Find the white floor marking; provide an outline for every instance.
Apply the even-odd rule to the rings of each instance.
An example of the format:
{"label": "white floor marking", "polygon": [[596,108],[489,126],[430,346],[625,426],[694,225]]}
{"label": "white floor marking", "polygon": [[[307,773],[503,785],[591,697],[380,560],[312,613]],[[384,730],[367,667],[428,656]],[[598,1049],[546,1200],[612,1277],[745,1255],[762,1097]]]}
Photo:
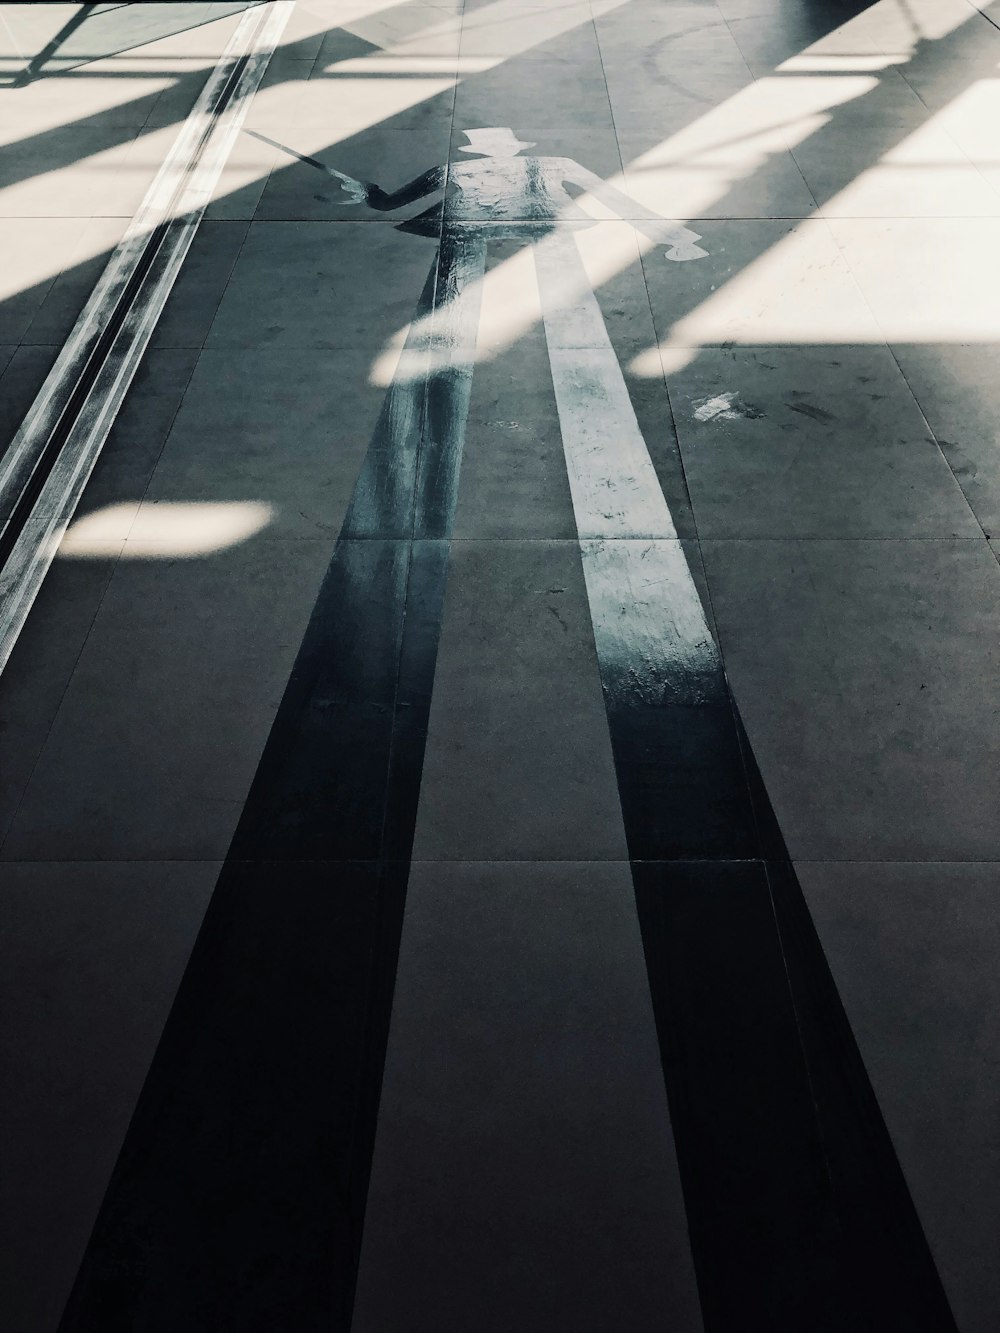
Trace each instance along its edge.
{"label": "white floor marking", "polygon": [[[579,277],[582,261],[571,229],[559,229],[534,247],[545,332],[595,638],[605,692],[616,701],[649,704],[694,703],[716,696],[722,684],[722,667],[697,590],[635,414],[617,355],[611,344],[597,298]],[[563,295],[573,291],[571,304]]]}

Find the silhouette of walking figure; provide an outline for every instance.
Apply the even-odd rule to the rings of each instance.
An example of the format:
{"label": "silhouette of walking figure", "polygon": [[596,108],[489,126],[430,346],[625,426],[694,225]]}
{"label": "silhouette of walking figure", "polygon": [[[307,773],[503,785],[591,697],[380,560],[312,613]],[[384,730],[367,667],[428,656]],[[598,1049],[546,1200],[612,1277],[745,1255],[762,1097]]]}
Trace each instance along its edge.
{"label": "silhouette of walking figure", "polygon": [[[369,531],[382,526],[399,487],[417,487],[415,531],[428,536],[446,536],[455,501],[462,441],[467,418],[487,251],[490,241],[518,239],[531,246],[549,349],[570,346],[612,349],[577,243],[577,232],[600,221],[583,209],[569,187],[586,193],[653,242],[666,247],[665,258],[676,263],[706,257],[696,232],[677,222],[663,220],[569,157],[521,155],[535,144],[519,141],[509,127],[484,127],[464,131],[469,143],[461,150],[478,158],[434,167],[394,191],[352,177],[255,132],[248,133],[331,176],[347,197],[342,202],[390,214],[439,193],[437,203],[398,224],[398,231],[439,238],[438,252],[391,380],[383,416],[397,423],[392,443],[393,461],[386,459],[374,490],[358,484],[351,516]],[[435,446],[421,452],[437,461],[411,475],[405,425],[421,418]],[[627,403],[628,396],[619,367],[614,398]],[[361,535],[353,524],[344,535]]]}

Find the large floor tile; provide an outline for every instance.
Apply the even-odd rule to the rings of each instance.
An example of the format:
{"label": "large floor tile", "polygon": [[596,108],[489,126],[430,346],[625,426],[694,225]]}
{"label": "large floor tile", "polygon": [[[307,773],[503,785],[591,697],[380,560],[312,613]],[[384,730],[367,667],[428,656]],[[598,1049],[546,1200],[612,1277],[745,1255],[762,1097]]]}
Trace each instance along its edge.
{"label": "large floor tile", "polygon": [[1000,892],[1000,864],[828,864],[804,862],[798,866],[801,882],[962,1333],[989,1333],[1000,1301],[1000,1276],[993,1260],[992,1241],[1000,1228],[1000,1206],[993,1186],[1000,1163],[1000,1140],[996,1112],[1000,1089],[996,1058],[1000,1004],[996,962],[1000,948],[997,903]]}
{"label": "large floor tile", "polygon": [[245,0],[200,0],[196,3],[130,6],[101,4],[84,11],[67,4],[15,5],[8,21],[10,47],[25,59],[24,71],[30,78],[28,89],[48,83],[59,85],[73,77],[88,74],[102,83],[128,73],[148,73],[153,61],[172,67],[176,63],[214,62],[246,9]]}
{"label": "large floor tile", "polygon": [[328,146],[388,121],[394,128],[430,130],[450,122],[457,74],[457,34],[451,34],[441,45],[443,50],[436,54],[430,41],[426,49],[383,48],[352,40],[349,52],[327,59],[322,53],[306,79],[290,78],[265,86],[248,109],[244,128],[281,141],[281,132],[291,125],[313,144],[305,152],[314,152],[324,137]]}
{"label": "large floor tile", "polygon": [[[110,431],[74,517],[74,523],[88,522],[95,540],[125,540],[135,511],[142,499],[178,411],[184,400],[198,357],[196,349],[153,348],[146,353]],[[92,516],[106,513],[110,509],[115,510],[117,527],[97,533]]]}
{"label": "large floor tile", "polygon": [[222,301],[248,233],[248,223],[240,220],[206,220],[201,224],[153,332],[152,345],[157,348],[199,348],[204,344]]}
{"label": "large floor tile", "polygon": [[122,127],[92,127],[72,125],[62,126],[39,139],[30,138],[5,146],[0,180],[0,217],[23,217],[131,216],[156,172],[174,134],[135,137],[135,131]]}
{"label": "large floor tile", "polygon": [[664,263],[660,252],[653,250],[643,256],[643,266],[660,345],[678,349],[734,343],[763,345],[882,342],[882,334],[825,221],[703,220],[696,227],[708,256],[684,263]]}
{"label": "large floor tile", "polygon": [[[443,122],[426,130],[392,130],[380,125],[328,146],[319,133],[312,137],[320,141],[318,158],[308,137],[304,143],[298,126],[293,123],[271,137],[357,180],[375,183],[387,192],[396,191],[434,167],[445,165],[448,159],[449,126]],[[385,215],[366,205],[354,202],[336,178],[321,171],[310,163],[302,163],[274,150],[274,165],[256,213],[257,220],[320,220],[338,217],[352,222],[364,218],[385,219]],[[418,209],[430,206],[429,198],[421,203]]]}
{"label": "large floor tile", "polygon": [[708,5],[662,6],[645,3],[627,5],[596,17],[597,34],[617,125],[638,130],[669,107],[685,107],[695,119],[752,81],[750,72],[717,7]]}
{"label": "large floor tile", "polygon": [[766,79],[787,61],[801,55],[821,60],[824,48],[823,35],[829,24],[824,24],[824,13],[813,8],[784,4],[771,9],[766,22],[762,22],[760,10],[756,4],[722,4],[718,6],[744,60],[756,79]]}
{"label": "large floor tile", "polygon": [[[535,140],[571,137],[576,126],[582,121],[593,127],[599,126],[613,135],[614,123],[604,74],[595,41],[590,56],[573,60],[559,60],[547,55],[526,55],[498,65],[493,69],[462,81],[456,89],[454,123],[458,129],[508,125],[521,140]],[[572,144],[565,151],[570,155]]]}
{"label": "large floor tile", "polygon": [[[362,348],[374,354],[414,317],[417,302],[437,250],[433,239],[398,232],[392,224],[380,222],[264,222],[252,224],[206,342],[209,347],[283,347]],[[373,288],[371,274],[392,271],[393,283]]]}
{"label": "large floor tile", "polygon": [[57,346],[21,346],[4,349],[12,353],[0,377],[0,449],[5,450],[16,432],[51,368],[59,350]]}
{"label": "large floor tile", "polygon": [[708,111],[691,124],[657,139],[655,119],[639,131],[618,128],[627,192],[657,215],[667,218],[806,218],[815,211],[816,202],[796,163],[773,129],[763,126],[759,134],[747,134],[744,97],[733,97],[716,111]]}
{"label": "large floor tile", "polygon": [[657,0],[632,0],[627,4],[594,4],[595,25],[604,52],[618,51],[641,56],[644,37],[649,36],[657,40],[668,37],[680,42],[703,42],[714,36],[724,42],[727,35],[726,18],[714,0],[679,0],[675,4],[664,5]]}
{"label": "large floor tile", "polygon": [[263,506],[268,514],[268,533],[294,537],[337,537],[386,392],[369,383],[370,357],[358,352],[321,352],[304,358],[298,349],[281,348],[267,351],[207,350],[202,353],[146,493],[135,535],[156,509],[178,505]]}
{"label": "large floor tile", "polygon": [[317,71],[368,50],[377,56],[381,50],[399,57],[413,57],[421,52],[439,59],[456,53],[461,38],[463,5],[457,0],[450,0],[439,5],[423,2],[376,7],[365,0],[348,0],[345,4],[324,5],[321,11],[326,19],[326,30],[322,37],[317,60]]}
{"label": "large floor tile", "polygon": [[124,217],[94,217],[85,224],[75,244],[59,256],[63,267],[47,291],[24,335],[24,342],[30,344],[61,344],[68,338],[94,287],[126,229],[129,219]]}
{"label": "large floor tile", "polygon": [[694,1333],[701,1328],[680,1189],[628,866],[569,863],[418,865],[411,875],[368,1207],[354,1328],[368,1332],[430,1327],[414,1312],[434,1310],[433,1326],[443,1330],[605,1330],[626,1317],[629,1328],[652,1331],[667,1326]]}
{"label": "large floor tile", "polygon": [[[947,122],[949,111],[954,105],[994,81],[1000,53],[1000,43],[995,26],[972,21],[948,38],[926,49],[919,60],[910,60],[901,71],[909,84],[932,113],[944,113],[943,118]],[[957,42],[959,36],[966,38],[966,43]]]}
{"label": "large floor tile", "polygon": [[975,344],[930,343],[925,345],[896,343],[892,350],[913,393],[977,518],[989,536],[1000,535],[1000,389],[996,373],[998,346],[990,342]]}
{"label": "large floor tile", "polygon": [[576,542],[454,542],[431,711],[414,848],[417,860],[554,859],[619,859],[625,855],[625,840],[579,552]]}
{"label": "large floor tile", "polygon": [[454,529],[456,538],[502,539],[507,538],[576,538],[576,529],[544,332],[537,322],[524,330],[511,348],[482,360],[475,368],[469,416],[462,460]]}
{"label": "large floor tile", "polygon": [[708,541],[702,548],[727,671],[777,817],[793,857],[839,860],[992,860],[999,849],[996,822],[1000,728],[990,702],[998,689],[997,627],[1000,616],[1000,574],[985,541]]}
{"label": "large floor tile", "polygon": [[939,124],[926,122],[916,127],[905,121],[895,122],[883,115],[865,122],[868,133],[858,134],[858,126],[842,116],[792,148],[796,163],[827,217],[994,217],[1000,215],[1000,196],[956,142]]}
{"label": "large floor tile", "polygon": [[3,278],[0,287],[0,337],[4,342],[17,343],[21,341],[51,288],[63,269],[67,254],[74,255],[83,234],[90,224],[89,217],[0,217],[0,249],[5,257]]}
{"label": "large floor tile", "polygon": [[463,16],[460,49],[463,68],[476,69],[465,62],[490,62],[487,68],[530,54],[558,59],[562,54],[570,59],[582,40],[586,55],[592,54],[594,5],[568,0],[543,6],[538,0],[488,0],[486,4],[467,5]]}
{"label": "large floor tile", "polygon": [[5,1322],[22,1333],[51,1333],[57,1326],[136,1101],[199,926],[218,868],[212,864],[143,863],[86,865],[49,863],[4,866],[0,878],[0,990],[5,1019],[0,1058],[5,1095],[0,1113],[4,1191],[0,1206]]}
{"label": "large floor tile", "polygon": [[989,56],[989,69],[977,69],[975,78],[970,79],[968,69],[959,69],[965,79],[956,95],[946,98],[940,109],[934,114],[935,123],[951,136],[995,190],[1000,190],[1000,162],[997,158],[995,128],[1000,92],[995,74],[1000,60],[1000,49]]}
{"label": "large floor tile", "polygon": [[331,540],[289,541],[233,537],[231,527],[223,527],[221,541],[236,544],[196,558],[179,558],[170,543],[143,542],[135,559],[125,549],[5,845],[5,859],[211,859],[225,854],[282,693],[331,551]]}
{"label": "large floor tile", "polygon": [[1000,340],[1000,273],[994,259],[1000,240],[1000,218],[905,218],[892,220],[834,219],[829,224],[846,259],[881,328],[883,337],[891,344],[902,343],[983,342]]}
{"label": "large floor tile", "polygon": [[[90,67],[43,74],[22,86],[0,86],[0,141],[5,144],[52,135],[59,141],[59,131],[68,126],[114,130],[130,138],[142,129],[158,99],[175,81],[170,72],[161,68],[158,78],[149,71],[132,71],[131,76],[123,70]],[[22,5],[20,9],[26,11],[30,6]]]}
{"label": "large floor tile", "polygon": [[122,542],[107,541],[92,548],[90,559],[83,565],[58,561],[47,577],[0,681],[0,722],[4,759],[0,775],[0,836],[5,834],[16,812],[58,710],[110,580]]}
{"label": "large floor tile", "polygon": [[979,537],[981,530],[887,347],[841,347],[704,348],[690,365],[668,375],[671,400],[699,532],[702,537]]}

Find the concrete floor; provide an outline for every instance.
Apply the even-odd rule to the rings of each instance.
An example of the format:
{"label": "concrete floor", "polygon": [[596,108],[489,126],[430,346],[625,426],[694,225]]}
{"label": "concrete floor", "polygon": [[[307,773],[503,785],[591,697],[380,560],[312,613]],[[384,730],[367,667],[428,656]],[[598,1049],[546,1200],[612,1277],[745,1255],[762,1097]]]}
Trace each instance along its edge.
{"label": "concrete floor", "polygon": [[[610,1333],[994,1332],[1000,1319],[1000,565],[1000,5],[958,0],[298,0],[245,124],[241,134],[77,514],[0,683],[1,1309],[9,1333]],[[240,16],[241,4],[0,6],[0,434],[10,439]],[[274,143],[389,191],[447,164],[449,204],[428,223],[405,229],[442,191],[386,211]]]}

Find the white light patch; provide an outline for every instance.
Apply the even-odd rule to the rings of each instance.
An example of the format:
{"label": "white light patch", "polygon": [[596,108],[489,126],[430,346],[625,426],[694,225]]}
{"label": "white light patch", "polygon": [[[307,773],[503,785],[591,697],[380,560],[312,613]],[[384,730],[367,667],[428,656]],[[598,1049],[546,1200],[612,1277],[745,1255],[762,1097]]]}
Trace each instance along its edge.
{"label": "white light patch", "polygon": [[977,80],[935,115],[935,123],[955,140],[981,173],[995,189],[1000,190],[1000,141],[996,129],[1000,122],[1000,77]]}
{"label": "white light patch", "polygon": [[740,267],[726,283],[675,325],[665,344],[686,347],[727,343],[808,343],[882,342],[882,335],[825,222],[809,219],[783,235],[762,254]]}
{"label": "white light patch", "polygon": [[0,255],[4,256],[0,269],[0,301],[4,301],[27,289],[44,286],[64,267],[69,270],[114,247],[120,239],[126,224],[125,219],[100,218],[83,221],[77,218],[51,217],[25,219],[0,217]]}
{"label": "white light patch", "polygon": [[905,64],[910,58],[909,52],[890,54],[862,54],[798,55],[790,58],[777,67],[778,74],[815,73],[850,74],[884,70],[898,64]]}
{"label": "white light patch", "polygon": [[798,183],[799,173],[787,151],[823,126],[837,106],[864,96],[878,84],[874,77],[854,75],[839,78],[809,75],[761,78],[627,165],[620,188],[646,208],[663,217],[695,218],[706,215],[739,182],[750,179],[774,158],[783,159],[787,177]]}
{"label": "white light patch", "polygon": [[[129,71],[117,70],[113,77],[103,78],[91,72],[84,75],[69,73],[60,77],[48,76],[24,87],[14,89],[0,87],[0,145],[8,146],[66,126],[71,126],[84,114],[90,118],[108,116],[116,109],[155,95],[173,86],[175,78],[161,68],[155,76],[129,77]],[[12,78],[21,72],[24,62],[0,64],[0,75]]]}
{"label": "white light patch", "polygon": [[923,343],[1000,342],[1000,218],[939,218],[923,217],[871,221],[831,220],[830,227],[853,272],[857,275],[886,341]]}
{"label": "white light patch", "polygon": [[939,40],[979,15],[969,0],[879,0],[805,49],[801,55],[871,55],[911,51],[919,42]]}
{"label": "white light patch", "polygon": [[[1000,195],[935,116],[905,137],[872,166],[856,173],[845,187],[822,204],[822,212],[826,217],[875,218],[1000,216]],[[860,157],[866,156],[861,146]]]}
{"label": "white light patch", "polygon": [[497,61],[487,57],[426,55],[399,55],[382,58],[375,56],[361,57],[334,63],[327,67],[327,73],[339,76],[354,74],[368,76],[461,75],[475,74],[492,69]]}
{"label": "white light patch", "polygon": [[196,502],[154,502],[142,504],[137,510],[134,504],[124,503],[108,506],[76,520],[68,529],[58,552],[64,558],[106,558],[110,544],[120,540],[124,531],[128,533],[120,559],[174,559],[195,558],[223,551],[248,540],[270,524],[274,510],[266,503],[250,501],[224,503]]}
{"label": "white light patch", "polygon": [[699,349],[678,347],[661,348],[654,346],[643,351],[636,356],[628,367],[629,374],[639,378],[656,378],[678,373],[686,368],[697,358]]}
{"label": "white light patch", "polygon": [[881,0],[875,7],[884,26],[882,30],[887,36],[890,31],[902,32],[908,30],[916,40],[936,41],[950,34],[974,17],[980,17],[977,8],[966,0],[904,0]]}
{"label": "white light patch", "polygon": [[[169,125],[46,170],[39,170],[0,189],[0,217],[45,218],[70,217],[113,217],[131,218],[172,146],[177,133],[177,125]],[[53,276],[65,267],[65,256],[53,254],[49,272]]]}

